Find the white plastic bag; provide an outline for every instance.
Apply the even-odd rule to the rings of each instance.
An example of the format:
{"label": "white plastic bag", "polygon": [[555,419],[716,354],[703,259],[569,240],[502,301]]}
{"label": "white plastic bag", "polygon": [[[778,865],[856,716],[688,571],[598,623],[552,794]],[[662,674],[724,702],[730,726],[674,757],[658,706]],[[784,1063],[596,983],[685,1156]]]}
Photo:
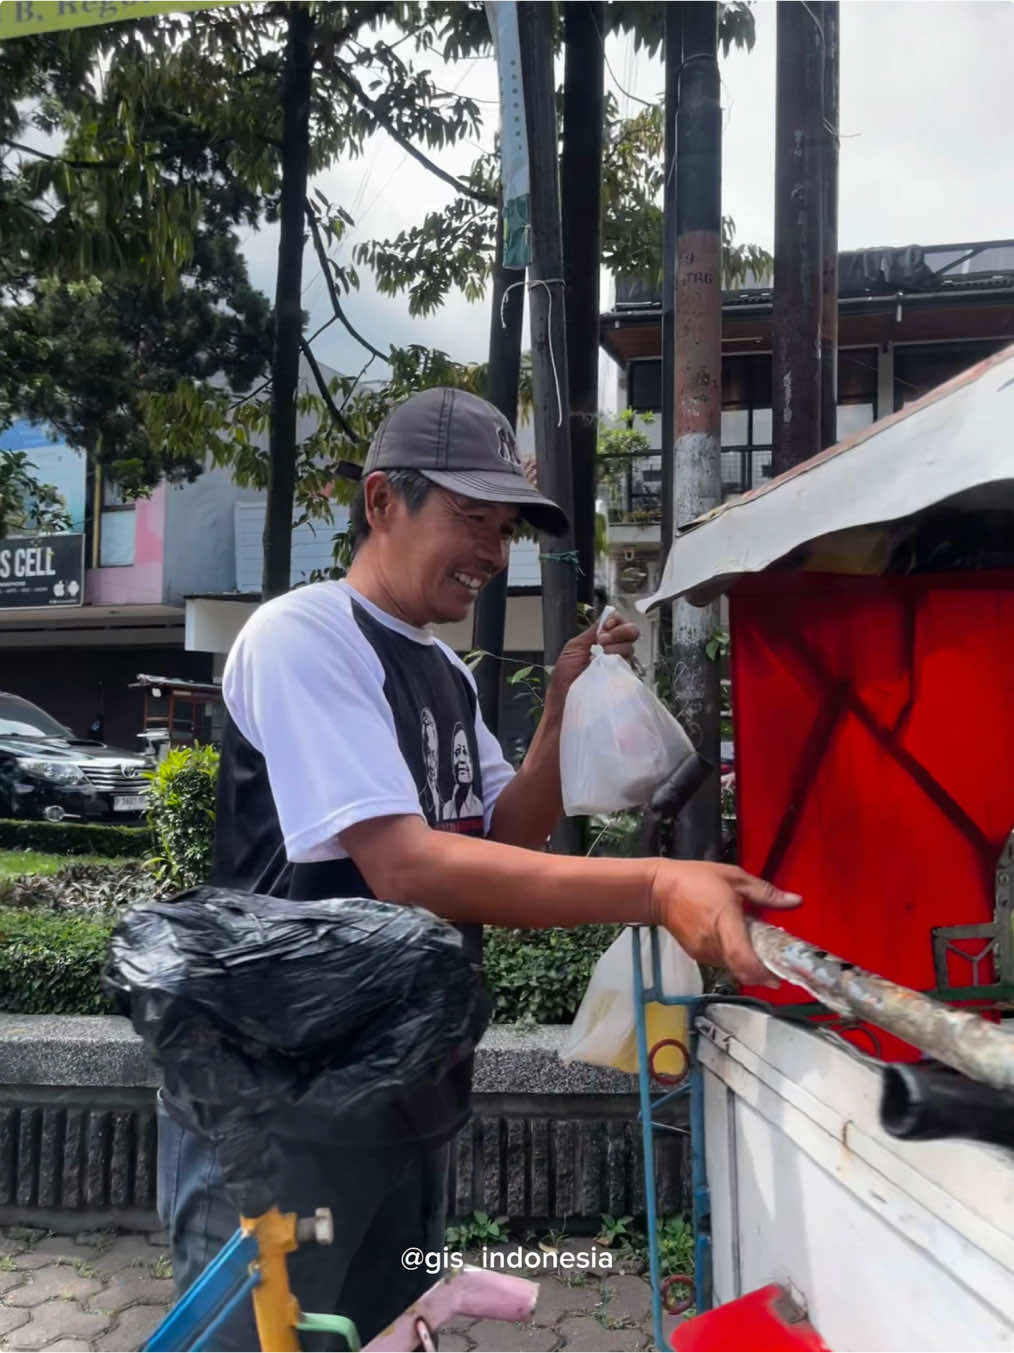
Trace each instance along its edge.
{"label": "white plastic bag", "polygon": [[682,727],[619,655],[607,655],[596,643],[587,669],[575,680],[567,694],[560,741],[561,788],[565,815],[574,816],[608,813],[646,805],[657,788],[686,759],[694,755],[694,749]]}
{"label": "white plastic bag", "polygon": [[[565,1061],[578,1061],[636,1073],[638,1069],[634,994],[633,945],[630,928],[626,927],[598,961],[560,1057]],[[658,928],[662,993],[667,996],[693,996],[702,994],[703,984],[699,968],[667,930]],[[645,1008],[648,1052],[662,1039],[676,1039],[687,1047],[688,1023],[686,1006],[668,1006],[653,1002]],[[678,1048],[665,1048],[656,1055],[654,1068],[663,1074],[680,1075],[685,1061]],[[651,928],[640,928],[640,957],[645,988],[652,983]]]}

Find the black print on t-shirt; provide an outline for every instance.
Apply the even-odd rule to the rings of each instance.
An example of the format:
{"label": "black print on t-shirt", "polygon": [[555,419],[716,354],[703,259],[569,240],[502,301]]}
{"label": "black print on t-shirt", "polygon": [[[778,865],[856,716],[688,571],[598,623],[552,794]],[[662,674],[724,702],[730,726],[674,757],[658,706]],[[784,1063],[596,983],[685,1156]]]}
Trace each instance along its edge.
{"label": "black print on t-shirt", "polygon": [[452,732],[451,755],[451,770],[452,788],[450,797],[443,805],[441,817],[444,824],[451,821],[462,822],[471,819],[483,819],[483,803],[474,792],[475,764],[467,732],[462,723],[457,722]]}

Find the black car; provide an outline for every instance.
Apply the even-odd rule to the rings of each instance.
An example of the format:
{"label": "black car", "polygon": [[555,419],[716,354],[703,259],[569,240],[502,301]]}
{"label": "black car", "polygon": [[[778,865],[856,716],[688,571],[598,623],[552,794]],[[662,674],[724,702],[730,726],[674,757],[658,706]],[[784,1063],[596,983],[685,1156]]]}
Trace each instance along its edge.
{"label": "black car", "polygon": [[118,750],[92,740],[77,738],[72,731],[25,698],[0,691],[0,817],[14,818],[135,821],[145,811],[148,783],[145,774],[154,764],[141,753]]}

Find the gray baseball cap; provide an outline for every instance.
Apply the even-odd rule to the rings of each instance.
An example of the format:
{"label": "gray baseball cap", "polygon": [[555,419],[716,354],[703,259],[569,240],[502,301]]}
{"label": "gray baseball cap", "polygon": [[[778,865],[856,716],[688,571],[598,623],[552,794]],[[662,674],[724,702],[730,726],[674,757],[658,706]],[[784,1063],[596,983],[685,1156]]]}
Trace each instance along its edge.
{"label": "gray baseball cap", "polygon": [[391,410],[374,435],[362,471],[363,477],[376,470],[415,469],[440,487],[476,500],[517,505],[524,520],[549,535],[563,536],[569,528],[565,512],[531,485],[523,472],[513,431],[507,419],[493,405],[471,393],[456,388],[434,387],[412,396]]}

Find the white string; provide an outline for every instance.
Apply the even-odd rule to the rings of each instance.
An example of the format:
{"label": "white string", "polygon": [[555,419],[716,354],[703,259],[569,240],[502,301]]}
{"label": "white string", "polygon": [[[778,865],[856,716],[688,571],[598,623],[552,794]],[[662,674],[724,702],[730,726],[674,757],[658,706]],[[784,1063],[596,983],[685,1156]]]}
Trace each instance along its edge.
{"label": "white string", "polygon": [[[563,421],[562,398],[560,382],[552,340],[552,305],[553,301],[551,285],[565,285],[564,278],[551,278],[547,279],[536,279],[527,284],[529,292],[538,285],[546,288],[548,299],[547,324],[547,339],[558,410],[558,427],[562,426]],[[500,319],[502,328],[507,328],[504,313],[508,296],[514,288],[525,285],[525,281],[521,280],[510,284],[503,291],[500,307]]]}

